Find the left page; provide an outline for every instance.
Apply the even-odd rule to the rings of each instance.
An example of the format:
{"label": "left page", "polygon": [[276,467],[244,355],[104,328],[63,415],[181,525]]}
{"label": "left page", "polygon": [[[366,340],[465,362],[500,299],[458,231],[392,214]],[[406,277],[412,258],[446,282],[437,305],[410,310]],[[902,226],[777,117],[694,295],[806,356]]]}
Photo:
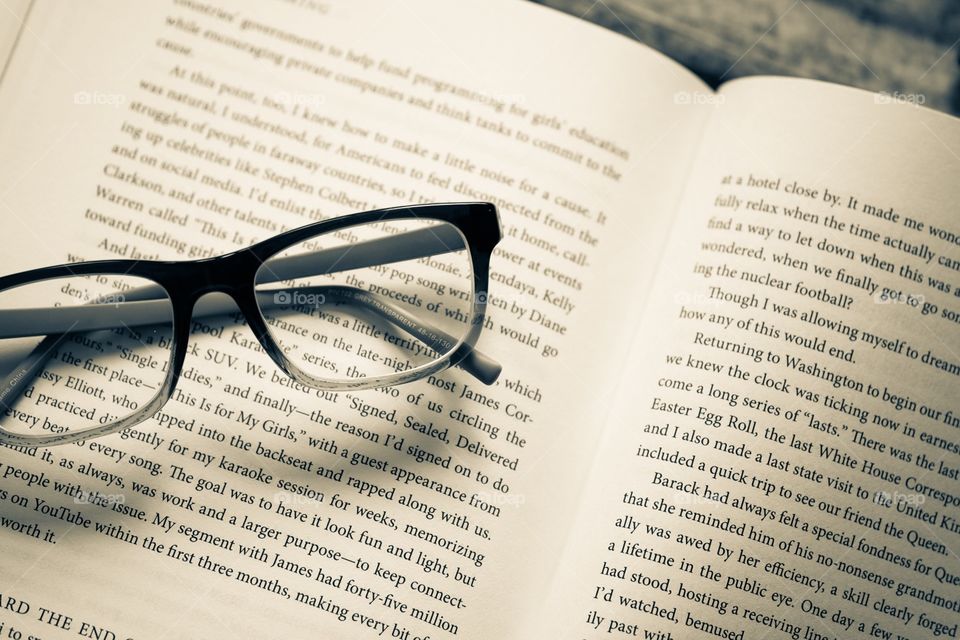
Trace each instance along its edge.
{"label": "left page", "polygon": [[[635,254],[635,237],[660,247],[706,117],[702,84],[678,65],[619,36],[524,3],[404,2],[201,2],[172,0],[152,3],[36,3],[0,91],[0,164],[5,273],[69,261],[115,258],[184,260],[220,254],[315,220],[377,207],[438,201],[491,200],[500,208],[505,239],[493,257],[489,321],[477,347],[505,365],[499,384],[486,388],[456,369],[395,389],[329,395],[295,387],[254,344],[246,327],[197,319],[179,391],[157,417],[119,435],[41,451],[0,450],[0,589],[3,632],[65,637],[303,637],[400,638],[511,637],[543,592],[562,542],[637,306],[659,253]],[[36,390],[33,401],[2,416],[40,430],[69,418],[69,406],[116,412],[105,381],[102,399],[75,385]],[[60,356],[85,366],[73,351]]]}

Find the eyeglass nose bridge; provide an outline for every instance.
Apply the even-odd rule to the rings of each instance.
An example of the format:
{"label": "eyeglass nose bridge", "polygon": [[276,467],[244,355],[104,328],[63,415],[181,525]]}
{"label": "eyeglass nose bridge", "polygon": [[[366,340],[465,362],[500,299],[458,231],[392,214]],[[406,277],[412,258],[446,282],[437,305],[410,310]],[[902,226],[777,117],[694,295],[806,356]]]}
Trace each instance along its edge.
{"label": "eyeglass nose bridge", "polygon": [[[345,390],[344,382],[330,382],[308,377],[292,364],[270,330],[257,298],[257,275],[263,263],[259,256],[247,248],[237,252],[216,257],[177,265],[174,273],[170,273],[165,284],[174,299],[174,326],[175,346],[165,390],[171,393],[182,373],[187,355],[191,353],[190,340],[195,317],[223,316],[239,312],[258,343],[274,364],[294,380],[304,385],[326,390]],[[364,388],[376,386],[380,383],[363,381],[346,387]]]}
{"label": "eyeglass nose bridge", "polygon": [[183,370],[186,358],[191,351],[190,343],[196,317],[224,317],[238,313],[246,321],[257,341],[276,364],[286,370],[282,353],[269,336],[254,295],[254,279],[260,263],[248,250],[242,250],[233,253],[201,260],[176,264],[173,272],[168,273],[164,283],[173,300],[174,346],[169,374],[163,391],[172,392]]}
{"label": "eyeglass nose bridge", "polygon": [[174,285],[181,295],[187,294],[192,304],[207,293],[220,292],[235,298],[240,291],[252,285],[260,263],[248,249],[242,249],[233,253],[175,265],[179,268],[174,278]]}
{"label": "eyeglass nose bridge", "polygon": [[[255,278],[261,263],[249,250],[241,250],[234,253],[194,262],[181,274],[176,283],[181,298],[185,298],[182,321],[191,329],[196,316],[226,315],[239,312],[264,348],[272,357],[276,347],[266,334],[267,329],[256,301],[255,290]],[[231,310],[227,297],[237,307]],[[222,294],[212,300],[207,296]],[[198,305],[206,305],[204,309],[198,311]]]}

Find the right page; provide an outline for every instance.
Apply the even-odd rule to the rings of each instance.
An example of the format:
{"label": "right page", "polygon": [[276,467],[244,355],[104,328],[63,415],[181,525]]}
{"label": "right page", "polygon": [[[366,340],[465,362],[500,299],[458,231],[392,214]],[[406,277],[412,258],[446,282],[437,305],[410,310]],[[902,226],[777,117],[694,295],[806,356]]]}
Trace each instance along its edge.
{"label": "right page", "polygon": [[960,122],[917,106],[907,97],[882,96],[813,81],[761,78],[735,82],[722,88],[639,330],[573,535],[550,599],[558,637],[729,638],[956,638],[960,616],[960,401],[960,222],[955,211],[960,194]]}

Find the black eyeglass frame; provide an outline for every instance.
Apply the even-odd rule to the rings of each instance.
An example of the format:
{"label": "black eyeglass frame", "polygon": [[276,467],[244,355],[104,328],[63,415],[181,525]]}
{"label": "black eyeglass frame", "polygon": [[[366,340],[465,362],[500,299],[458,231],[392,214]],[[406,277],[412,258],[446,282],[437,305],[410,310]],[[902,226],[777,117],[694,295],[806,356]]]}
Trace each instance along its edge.
{"label": "black eyeglass frame", "polygon": [[[419,379],[478,356],[474,348],[483,328],[488,295],[489,265],[494,248],[502,237],[498,213],[493,203],[440,203],[388,208],[340,216],[293,229],[233,252],[205,259],[181,261],[110,260],[72,263],[40,268],[0,277],[0,292],[25,285],[65,277],[91,275],[122,275],[139,277],[161,286],[168,296],[172,310],[172,338],[170,362],[164,383],[152,400],[133,413],[117,421],[72,432],[46,435],[13,433],[0,428],[0,442],[15,446],[33,447],[58,445],[108,435],[140,423],[156,414],[172,396],[182,371],[189,348],[191,322],[196,302],[206,294],[217,292],[226,294],[234,301],[262,348],[282,371],[305,386],[333,390],[351,390],[396,385]],[[411,369],[380,377],[324,384],[299,369],[274,340],[256,298],[257,274],[266,261],[287,249],[312,238],[363,224],[408,220],[412,219],[434,220],[448,223],[459,231],[465,241],[472,267],[473,292],[467,332],[453,348],[436,360]],[[479,353],[478,368],[491,370],[490,360]],[[499,366],[493,363],[494,372],[488,374],[490,384],[499,372]],[[389,256],[384,256],[384,264],[392,261]]]}

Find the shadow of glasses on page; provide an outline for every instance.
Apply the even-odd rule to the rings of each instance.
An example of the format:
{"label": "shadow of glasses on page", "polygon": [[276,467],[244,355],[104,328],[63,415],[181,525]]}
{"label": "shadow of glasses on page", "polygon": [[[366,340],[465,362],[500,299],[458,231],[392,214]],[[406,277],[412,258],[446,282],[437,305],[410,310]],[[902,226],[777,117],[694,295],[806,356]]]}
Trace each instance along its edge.
{"label": "shadow of glasses on page", "polygon": [[[139,540],[148,535],[185,548],[195,545],[179,526],[166,531],[169,521],[253,544],[257,539],[241,532],[247,519],[282,530],[280,544],[286,535],[303,536],[303,522],[321,522],[309,535],[328,536],[323,524],[332,517],[337,524],[362,523],[374,531],[383,526],[357,512],[358,505],[374,514],[386,510],[401,531],[406,521],[420,526],[435,519],[437,509],[459,510],[462,502],[423,487],[411,479],[411,473],[460,490],[467,496],[485,492],[480,483],[455,471],[458,463],[474,470],[478,461],[467,460],[454,443],[469,427],[448,417],[456,409],[469,409],[465,402],[423,380],[401,387],[397,399],[374,389],[335,396],[292,388],[283,390],[301,407],[320,412],[331,421],[326,427],[295,412],[283,422],[297,441],[265,431],[263,420],[252,430],[232,421],[219,421],[182,401],[207,387],[200,380],[173,397],[159,415],[122,433],[51,450],[52,464],[43,459],[43,449],[1,455],[4,499],[0,501],[0,516],[15,535],[33,527],[40,534],[52,529],[56,539],[69,535],[75,545],[78,537],[101,535],[124,539],[123,530],[135,533]],[[242,327],[228,318],[216,323],[207,318],[192,337],[199,353],[219,345],[223,332]],[[396,424],[386,424],[379,418],[365,419],[349,407],[348,395],[365,404],[396,411]],[[422,405],[431,398],[445,405],[442,415],[405,401],[406,393],[423,394]],[[405,427],[407,416],[422,424],[434,423],[441,438],[427,436]],[[248,404],[246,413],[271,414],[269,408],[238,398],[236,407]],[[257,471],[272,476],[269,483],[257,482],[240,474]],[[158,451],[143,443],[153,430],[163,441]],[[229,444],[231,437],[238,434],[251,445],[248,451]],[[281,461],[302,460],[307,471]],[[212,438],[199,435],[202,427],[220,435]],[[353,435],[337,427],[338,421],[352,426]],[[260,351],[264,367],[274,364]],[[331,504],[335,495],[340,498],[336,507]],[[388,536],[395,527],[383,529]]]}

